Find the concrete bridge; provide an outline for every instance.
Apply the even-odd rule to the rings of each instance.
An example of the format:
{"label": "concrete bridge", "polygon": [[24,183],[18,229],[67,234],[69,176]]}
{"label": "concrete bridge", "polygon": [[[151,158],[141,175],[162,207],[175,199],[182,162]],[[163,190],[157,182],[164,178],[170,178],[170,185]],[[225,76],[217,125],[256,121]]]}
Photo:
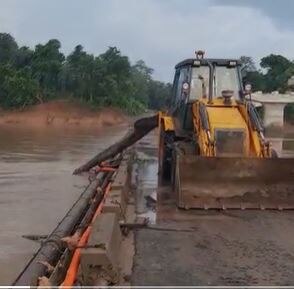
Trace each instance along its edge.
{"label": "concrete bridge", "polygon": [[284,109],[286,105],[290,103],[294,103],[294,94],[293,92],[286,94],[281,94],[277,92],[267,93],[258,92],[252,94],[252,101],[256,103],[256,106],[263,106],[264,110],[263,122],[265,127],[272,127],[270,126],[279,127],[283,127],[284,123]]}

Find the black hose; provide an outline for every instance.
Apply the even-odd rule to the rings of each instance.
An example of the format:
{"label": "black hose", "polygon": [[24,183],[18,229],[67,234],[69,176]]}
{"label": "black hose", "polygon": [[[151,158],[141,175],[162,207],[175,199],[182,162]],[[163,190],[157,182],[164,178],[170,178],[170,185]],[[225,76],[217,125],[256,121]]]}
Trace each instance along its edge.
{"label": "black hose", "polygon": [[254,106],[250,101],[248,104],[248,112],[251,122],[253,126],[253,129],[259,132],[260,133],[264,131],[264,129],[260,119],[256,110]]}
{"label": "black hose", "polygon": [[213,95],[213,82],[214,68],[211,62],[207,61],[209,62],[207,62],[210,69],[209,74],[210,75],[209,78],[209,103],[212,103]]}
{"label": "black hose", "polygon": [[104,173],[100,173],[94,181],[90,183],[82,194],[65,216],[45,241],[13,283],[14,286],[38,286],[38,277],[46,275],[46,267],[37,261],[43,261],[47,262],[52,265],[56,264],[64,250],[65,249],[61,241],[61,238],[71,235],[73,231],[77,224],[79,224],[81,220],[89,208],[90,200],[96,195],[97,187],[102,185],[104,180]]}
{"label": "black hose", "polygon": [[209,131],[210,130],[209,121],[206,108],[204,104],[200,103],[199,106],[199,111],[202,128],[206,131]]}

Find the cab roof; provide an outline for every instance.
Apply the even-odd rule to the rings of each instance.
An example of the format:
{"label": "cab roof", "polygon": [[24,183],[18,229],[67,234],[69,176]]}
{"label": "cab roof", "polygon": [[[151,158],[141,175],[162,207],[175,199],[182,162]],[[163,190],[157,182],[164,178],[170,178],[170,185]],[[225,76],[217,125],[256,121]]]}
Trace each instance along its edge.
{"label": "cab roof", "polygon": [[187,59],[180,62],[175,66],[176,69],[185,66],[192,66],[194,65],[194,61],[200,61],[200,66],[203,65],[208,65],[208,62],[221,66],[225,66],[229,65],[230,62],[236,62],[236,65],[240,67],[241,63],[239,59],[220,59],[206,58],[202,59],[192,58],[191,59]]}

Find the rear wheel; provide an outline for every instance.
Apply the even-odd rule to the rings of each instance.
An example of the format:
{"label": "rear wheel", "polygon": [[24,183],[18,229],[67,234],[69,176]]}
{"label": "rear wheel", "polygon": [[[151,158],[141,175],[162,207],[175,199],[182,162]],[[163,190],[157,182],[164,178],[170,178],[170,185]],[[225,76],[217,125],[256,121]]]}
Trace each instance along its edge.
{"label": "rear wheel", "polygon": [[181,153],[177,145],[175,145],[173,149],[172,156],[172,175],[171,179],[172,189],[175,195],[177,206],[180,207],[179,203],[180,197],[180,185],[179,166],[178,162],[179,158],[179,154]]}
{"label": "rear wheel", "polygon": [[278,154],[275,149],[271,149],[271,158],[279,158]]}
{"label": "rear wheel", "polygon": [[160,138],[159,159],[159,174],[161,183],[170,183],[172,174],[171,168],[172,166],[172,154],[174,138],[174,132],[170,132],[170,131],[167,132],[162,129],[160,134]]}
{"label": "rear wheel", "polygon": [[171,185],[173,189],[174,193],[176,190],[176,180],[177,176],[176,172],[177,164],[177,160],[176,143],[173,147],[172,154],[171,171]]}

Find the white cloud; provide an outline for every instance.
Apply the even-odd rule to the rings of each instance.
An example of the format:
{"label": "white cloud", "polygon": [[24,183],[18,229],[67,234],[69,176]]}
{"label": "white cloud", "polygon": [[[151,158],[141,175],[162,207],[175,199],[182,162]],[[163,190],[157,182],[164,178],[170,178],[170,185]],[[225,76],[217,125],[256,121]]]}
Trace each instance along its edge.
{"label": "white cloud", "polygon": [[[251,7],[238,7],[214,5],[207,1],[127,0],[74,1],[56,0],[47,1],[27,0],[1,0],[0,5],[0,29],[13,33],[17,40],[32,45],[50,38],[56,38],[60,39],[66,52],[70,51],[76,44],[81,43],[87,50],[97,54],[103,52],[108,46],[116,45],[134,61],[140,59],[145,60],[147,64],[155,69],[155,77],[171,81],[174,65],[183,58],[192,57],[195,49],[206,49],[208,57],[238,57],[242,55],[250,55],[257,59],[270,53],[281,53],[290,58],[294,58],[294,31],[288,30],[276,26],[270,17]],[[3,12],[4,7],[10,7]]]}

